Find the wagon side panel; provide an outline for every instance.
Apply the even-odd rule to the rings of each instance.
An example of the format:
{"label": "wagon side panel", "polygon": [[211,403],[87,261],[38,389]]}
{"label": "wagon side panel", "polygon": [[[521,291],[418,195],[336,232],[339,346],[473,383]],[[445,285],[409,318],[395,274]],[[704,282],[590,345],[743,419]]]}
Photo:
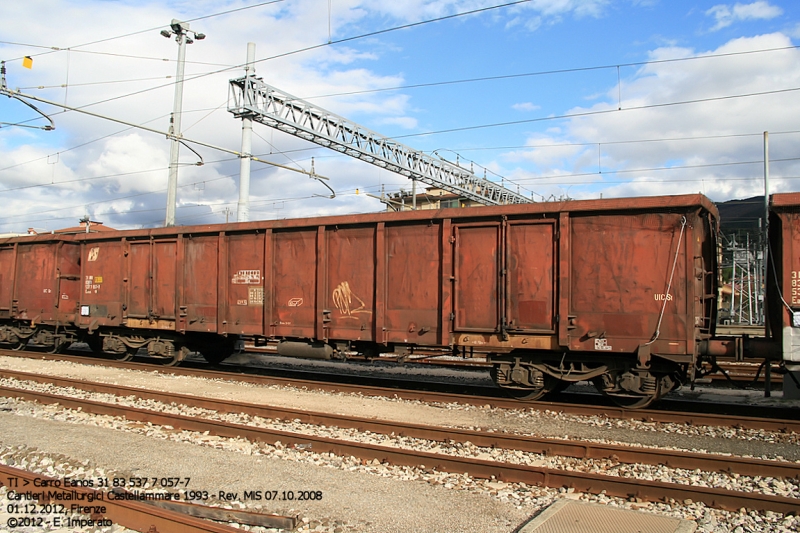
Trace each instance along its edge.
{"label": "wagon side panel", "polygon": [[654,351],[681,355],[693,351],[694,304],[692,300],[693,289],[687,268],[691,263],[690,226],[683,224],[684,215],[673,213],[652,213],[648,214],[608,214],[571,217],[571,278],[569,346],[572,350],[602,352],[634,352],[639,346],[652,340],[658,335]]}
{"label": "wagon side panel", "polygon": [[11,318],[15,313],[15,307],[14,302],[15,296],[14,291],[16,284],[15,273],[17,250],[17,244],[3,246],[0,250],[0,319],[4,319]]}
{"label": "wagon side panel", "polygon": [[58,312],[58,320],[60,324],[69,323],[74,323],[77,319],[79,309],[77,307],[80,300],[82,286],[80,272],[81,268],[80,264],[81,248],[78,243],[64,242],[58,250],[57,265],[57,282],[58,290],[56,295]]}
{"label": "wagon side panel", "polygon": [[497,222],[477,225],[454,225],[455,250],[454,255],[454,330],[458,332],[485,332],[489,333],[499,331],[501,307],[499,271],[500,243],[500,226]]}
{"label": "wagon side panel", "polygon": [[276,336],[294,338],[316,338],[316,318],[317,272],[318,262],[317,229],[287,230],[272,233],[273,251],[273,264],[271,297],[272,301],[272,323]]}
{"label": "wagon side panel", "polygon": [[325,231],[327,264],[325,270],[326,276],[325,307],[323,311],[323,321],[327,329],[326,337],[332,339],[369,341],[373,340],[375,305],[375,227],[344,227]]}
{"label": "wagon side panel", "polygon": [[122,323],[123,308],[125,295],[124,288],[127,283],[127,268],[126,245],[121,241],[88,241],[83,243],[81,260],[82,268],[82,285],[80,319],[80,324],[92,327],[118,325]]}
{"label": "wagon side panel", "polygon": [[439,332],[439,325],[441,318],[441,232],[438,224],[419,223],[407,225],[387,225],[385,229],[386,276],[385,283],[385,342],[435,345],[440,337]]}
{"label": "wagon side panel", "polygon": [[264,264],[264,234],[260,233],[228,234],[227,248],[228,265],[227,294],[228,302],[227,332],[238,334],[261,334],[263,329],[264,287],[264,274],[262,269]]}
{"label": "wagon side panel", "polygon": [[18,317],[36,322],[44,322],[53,320],[56,316],[57,293],[58,289],[56,266],[56,255],[57,243],[33,243],[31,244],[21,244],[18,248],[18,253],[16,275]]}
{"label": "wagon side panel", "polygon": [[508,330],[513,331],[539,333],[555,333],[555,292],[556,258],[554,225],[552,221],[538,223],[512,223],[507,227],[506,250],[507,289],[506,294]]}
{"label": "wagon side panel", "polygon": [[217,302],[218,290],[217,286],[218,276],[218,236],[210,236],[194,237],[185,239],[184,262],[184,301],[186,317],[187,331],[211,332],[217,332]]}

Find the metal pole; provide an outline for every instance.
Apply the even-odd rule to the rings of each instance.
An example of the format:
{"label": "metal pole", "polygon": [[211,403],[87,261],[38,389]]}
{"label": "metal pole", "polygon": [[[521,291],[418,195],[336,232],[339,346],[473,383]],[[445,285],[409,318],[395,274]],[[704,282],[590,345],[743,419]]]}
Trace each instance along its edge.
{"label": "metal pole", "polygon": [[749,324],[753,326],[753,291],[751,269],[751,263],[749,235],[748,233],[747,238],[747,273],[748,295],[748,314]]}
{"label": "metal pole", "polygon": [[179,144],[178,137],[180,136],[181,126],[182,99],[185,59],[186,30],[190,28],[188,24],[173,20],[172,25],[173,29],[176,33],[176,41],[178,45],[178,57],[173,111],[170,120],[169,134],[173,135],[171,142],[168,185],[165,226],[174,226],[177,195]]}
{"label": "metal pole", "polygon": [[736,244],[735,235],[731,238],[733,239],[732,252],[732,264],[731,287],[731,297],[730,318],[730,322],[733,323],[736,315]]}
{"label": "metal pole", "polygon": [[765,228],[768,228],[769,214],[769,148],[768,133],[766,130],[763,134],[764,154],[764,186],[765,190],[764,195],[765,223]]}
{"label": "metal pole", "polygon": [[412,210],[416,210],[417,208],[417,201],[416,194],[417,196],[416,189],[416,180],[412,178]]}
{"label": "metal pole", "polygon": [[[767,256],[769,249],[769,154],[768,133],[766,130],[763,135],[764,141],[764,185],[765,189],[764,196],[765,220],[764,232],[765,238],[765,243],[764,264],[766,269],[767,261]],[[767,359],[765,363],[765,384],[764,397],[771,397],[771,360]],[[765,319],[765,334],[769,336],[769,325]]]}
{"label": "metal pole", "polygon": [[[242,115],[242,141],[240,161],[240,172],[239,199],[237,211],[237,222],[245,222],[249,220],[249,203],[250,175],[252,148],[252,115]],[[245,69],[245,77],[248,78],[254,77],[255,73],[254,60],[255,62],[255,43],[250,42],[247,46],[247,61]],[[248,79],[245,83],[249,83]]]}

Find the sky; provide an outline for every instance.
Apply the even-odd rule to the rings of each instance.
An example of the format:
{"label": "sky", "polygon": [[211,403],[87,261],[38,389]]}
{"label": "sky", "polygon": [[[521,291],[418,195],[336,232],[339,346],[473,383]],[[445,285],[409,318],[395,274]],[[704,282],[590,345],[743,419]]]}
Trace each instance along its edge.
{"label": "sky", "polygon": [[[52,230],[76,225],[85,216],[118,229],[164,226],[170,143],[166,136],[175,93],[178,44],[159,34],[176,18],[207,37],[187,45],[181,133],[195,153],[181,146],[176,217],[178,226],[236,221],[240,161],[235,155],[196,144],[192,140],[236,151],[241,150],[241,122],[228,111],[230,80],[243,76],[248,41],[256,45],[256,74],[269,84],[413,148],[454,162],[537,201],[667,195],[700,192],[718,202],[764,194],[764,132],[769,132],[769,192],[800,191],[800,5],[794,0],[762,0],[737,2],[665,0],[405,0],[296,0],[252,1],[32,0],[0,3],[0,59],[5,62],[7,87],[17,93],[88,111],[105,119],[26,98],[55,124],[55,130],[42,130],[49,122],[17,98],[0,99],[0,233]],[[250,220],[374,212],[386,209],[376,196],[412,189],[409,179],[256,123],[253,130],[253,153],[264,160],[307,171],[326,177],[336,196],[307,175],[257,162],[252,162]],[[25,55],[32,59],[32,68],[22,65]],[[111,119],[156,130],[146,131]]]}

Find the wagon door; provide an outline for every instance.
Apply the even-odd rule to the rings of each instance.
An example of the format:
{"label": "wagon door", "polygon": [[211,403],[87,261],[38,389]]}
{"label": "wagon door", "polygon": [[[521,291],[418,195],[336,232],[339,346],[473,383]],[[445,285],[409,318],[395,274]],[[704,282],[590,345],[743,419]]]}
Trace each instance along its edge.
{"label": "wagon door", "polygon": [[58,312],[58,321],[63,322],[74,322],[76,318],[77,304],[80,299],[82,286],[80,264],[81,246],[76,243],[61,243],[58,250],[57,267],[57,279],[58,289],[56,293]]}
{"label": "wagon door", "polygon": [[459,225],[454,227],[454,332],[494,332],[499,330],[500,303],[499,292],[499,258],[500,224],[486,224],[482,225]]}
{"label": "wagon door", "polygon": [[371,227],[352,227],[340,229],[336,228],[325,232],[327,244],[327,286],[326,307],[332,312],[326,317],[328,333],[324,337],[335,339],[360,340],[372,340],[373,324],[375,275],[374,260],[375,229]]}
{"label": "wagon door", "polygon": [[55,245],[50,243],[37,243],[29,245],[21,245],[18,249],[18,267],[16,276],[17,286],[23,288],[15,295],[18,300],[19,318],[32,320],[36,322],[53,320],[57,301],[55,297],[56,285],[56,262]]}
{"label": "wagon door", "polygon": [[537,223],[513,223],[508,225],[506,231],[506,279],[505,303],[508,331],[539,333],[553,333],[555,326],[554,304],[555,300],[554,282],[555,262],[555,234],[553,222]]}
{"label": "wagon door", "polygon": [[153,278],[151,287],[154,289],[151,294],[152,312],[155,318],[168,321],[172,325],[171,329],[175,329],[174,322],[176,315],[176,277],[177,255],[177,240],[165,240],[163,241],[154,241],[152,249],[152,268]]}

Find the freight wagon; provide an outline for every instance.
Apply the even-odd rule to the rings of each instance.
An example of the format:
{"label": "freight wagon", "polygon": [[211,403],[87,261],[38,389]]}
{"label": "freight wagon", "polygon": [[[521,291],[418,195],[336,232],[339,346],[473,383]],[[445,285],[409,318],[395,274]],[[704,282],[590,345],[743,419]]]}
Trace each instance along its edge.
{"label": "freight wagon", "polygon": [[760,354],[775,359],[782,359],[785,372],[784,383],[784,397],[800,398],[800,193],[784,193],[771,196],[770,215],[768,268],[767,283],[768,315],[767,319],[768,335],[766,350],[761,350]]}
{"label": "freight wagon", "polygon": [[196,350],[215,363],[233,353],[235,341],[243,337],[260,344],[275,340],[282,355],[331,359],[357,352],[370,357],[389,352],[402,356],[433,347],[461,357],[485,357],[491,362],[494,382],[517,398],[536,398],[576,381],[589,380],[619,404],[644,406],[692,377],[714,332],[717,291],[717,209],[703,195],[603,200],[375,214],[137,230],[65,236],[45,235],[0,240],[0,345],[17,349],[30,346],[57,352],[75,341],[86,341],[93,349],[128,358],[140,350],[174,365]]}

